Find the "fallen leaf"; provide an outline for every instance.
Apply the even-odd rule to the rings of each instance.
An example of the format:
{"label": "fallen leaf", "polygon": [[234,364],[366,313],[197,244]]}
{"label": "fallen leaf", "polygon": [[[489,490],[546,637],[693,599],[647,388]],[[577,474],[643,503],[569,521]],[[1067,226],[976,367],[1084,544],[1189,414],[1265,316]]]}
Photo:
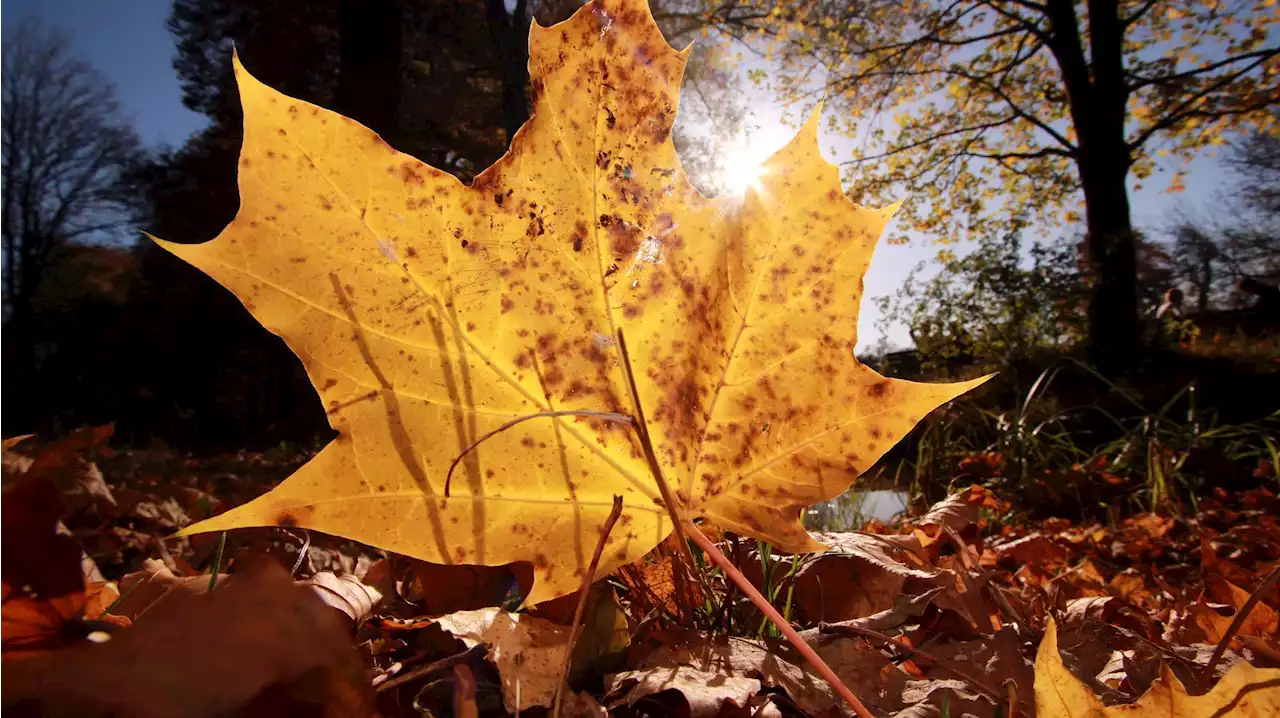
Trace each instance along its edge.
{"label": "fallen leaf", "polygon": [[[609,701],[612,707],[620,705],[632,706],[640,700],[671,690],[687,703],[689,718],[713,718],[730,707],[743,709],[761,688],[761,682],[756,679],[732,676],[698,670],[687,666],[674,666],[667,668],[656,668],[627,671],[609,676],[606,682],[606,695],[617,696]],[[777,708],[773,707],[772,715],[781,716]]]}
{"label": "fallen leaf", "polygon": [[504,605],[514,597],[525,594],[533,581],[527,566],[516,564],[493,566],[443,565],[410,559],[409,580],[404,592],[404,598],[414,604],[422,615],[437,616],[467,610]]}
{"label": "fallen leaf", "polygon": [[[273,492],[183,532],[207,532],[247,526],[303,526],[436,563],[499,564],[528,560],[537,578],[526,601],[534,604],[577,589],[615,495],[625,496],[625,510],[602,555],[601,576],[644,555],[672,530],[659,488],[634,431],[617,413],[646,418],[658,466],[688,515],[791,552],[821,550],[799,521],[805,506],[836,497],[932,409],[985,381],[927,385],[882,377],[854,358],[862,278],[879,235],[894,212],[854,206],[819,148],[820,111],[765,166],[759,189],[740,197],[705,198],[687,181],[670,135],[687,54],[669,47],[642,0],[595,0],[555,27],[530,29],[532,119],[514,136],[510,152],[468,185],[386,145],[376,134],[347,118],[276,92],[235,64],[246,124],[239,166],[241,205],[236,218],[217,238],[203,244],[160,244],[233,291],[265,327],[283,337],[305,366],[339,436]],[[616,330],[624,330],[632,365],[624,368]],[[550,412],[612,412],[615,416],[554,415]],[[633,377],[641,407],[633,406],[628,376]],[[447,489],[449,467],[466,451]]]}
{"label": "fallen leaf", "polygon": [[[1249,599],[1251,594],[1247,591],[1219,576],[1211,574],[1205,577],[1205,596],[1211,601],[1229,606],[1233,610],[1228,625],[1243,608]],[[1238,635],[1266,638],[1274,634],[1280,626],[1280,618],[1275,610],[1264,602],[1257,601],[1237,631]]]}
{"label": "fallen leaf", "polygon": [[100,615],[88,613],[96,606],[96,595],[108,589],[104,581],[86,585],[86,571],[91,569],[96,575],[96,567],[84,557],[82,549],[67,533],[59,521],[62,506],[57,488],[37,472],[18,477],[4,486],[0,512],[0,582],[3,594],[0,606],[0,648],[6,658],[64,647],[82,642],[94,628],[85,624],[85,619],[97,619]]}
{"label": "fallen leaf", "polygon": [[1166,667],[1162,667],[1160,678],[1153,682],[1149,690],[1134,704],[1107,706],[1064,665],[1058,651],[1056,624],[1050,620],[1037,653],[1035,669],[1036,718],[1079,718],[1085,716],[1124,718],[1206,718],[1229,715],[1240,718],[1263,718],[1280,714],[1280,670],[1256,668],[1245,663],[1236,664],[1206,695],[1190,696],[1179,679]]}
{"label": "fallen leaf", "polygon": [[102,445],[114,433],[111,425],[80,428],[56,441],[40,446],[16,448],[26,437],[17,437],[6,442],[0,462],[3,470],[3,484],[8,485],[23,477],[35,478],[49,482],[58,489],[65,510],[70,514],[92,506],[104,512],[115,506],[115,500],[98,467],[85,457],[85,453]]}
{"label": "fallen leaf", "polygon": [[374,715],[372,691],[357,653],[350,648],[343,621],[308,590],[295,586],[283,570],[271,565],[263,570],[234,576],[211,595],[180,595],[149,611],[145,619],[102,644],[68,649],[27,660],[6,663],[3,702],[6,713],[19,706],[27,713],[45,715],[124,715],[146,718],[180,715],[198,718],[232,715],[303,715],[355,717]]}
{"label": "fallen leaf", "polygon": [[903,701],[908,706],[894,715],[900,718],[948,718],[954,716],[964,716],[968,718],[994,718],[1001,714],[998,706],[962,681],[949,679],[933,679],[908,682],[903,694]]}
{"label": "fallen leaf", "polygon": [[[902,625],[912,618],[917,618],[923,615],[926,608],[944,591],[944,587],[936,587],[917,595],[900,595],[894,598],[892,607],[873,614],[839,622],[832,625],[846,625],[880,632],[884,632]],[[814,636],[822,632],[818,628],[801,633],[802,637],[807,635]]]}
{"label": "fallen leaf", "polygon": [[[112,614],[136,621],[168,601],[185,596],[200,595],[209,592],[210,575],[178,576],[159,560],[147,558],[141,570],[125,575],[120,582],[122,598],[112,610]],[[368,619],[383,597],[380,591],[350,575],[338,576],[331,572],[322,572],[296,583],[315,593],[323,603],[339,611],[357,625]],[[222,586],[232,577],[227,574],[220,574],[216,586]]]}
{"label": "fallen leaf", "polygon": [[[838,622],[867,616],[893,608],[896,597],[901,596],[906,578],[880,565],[852,555],[835,555],[827,554],[805,562],[794,576],[794,605],[806,622]],[[787,582],[782,590],[787,590]]]}
{"label": "fallen leaf", "polygon": [[[659,670],[682,666],[718,675],[758,679],[763,686],[782,689],[801,710],[809,715],[849,714],[849,708],[830,685],[797,657],[798,664],[785,658],[777,647],[749,639],[717,637],[709,638],[694,634],[656,650],[639,663],[635,670]],[[880,652],[852,639],[831,640],[827,637],[811,635],[813,648],[864,704],[890,711],[901,707],[900,697],[906,676]]]}
{"label": "fallen leaf", "polygon": [[932,507],[916,524],[929,529],[928,534],[936,538],[945,527],[960,533],[966,529],[979,523],[983,509],[997,510],[1001,508],[1001,503],[990,490],[979,485],[974,484],[960,492],[954,493]]}
{"label": "fallen leaf", "polygon": [[888,571],[906,577],[932,581],[944,572],[936,567],[925,565],[919,555],[924,549],[914,537],[900,536],[883,536],[861,532],[825,532],[814,534],[815,539],[829,546],[832,553],[855,556]]}
{"label": "fallen leaf", "polygon": [[1067,559],[1068,553],[1066,549],[1054,543],[1042,534],[1038,532],[1005,543],[1001,543],[992,547],[1000,561],[1012,566],[1018,566],[1033,563],[1053,572],[1061,567]]}
{"label": "fallen leaf", "polygon": [[[114,614],[136,621],[145,613],[164,601],[184,594],[195,595],[207,593],[210,575],[178,576],[158,559],[145,559],[142,569],[125,575],[120,582],[121,600],[113,610]],[[220,573],[218,581],[223,583],[229,576]]]}
{"label": "fallen leaf", "polygon": [[504,704],[509,712],[523,711],[535,706],[550,707],[559,682],[570,629],[543,620],[494,608],[457,612],[435,619],[438,625],[470,647],[482,644],[487,647],[489,660],[496,666],[501,677]]}
{"label": "fallen leaf", "polygon": [[320,572],[298,583],[311,587],[325,604],[340,611],[358,626],[371,616],[374,609],[382,601],[383,595],[374,588],[364,584],[353,575],[338,576],[331,572]]}

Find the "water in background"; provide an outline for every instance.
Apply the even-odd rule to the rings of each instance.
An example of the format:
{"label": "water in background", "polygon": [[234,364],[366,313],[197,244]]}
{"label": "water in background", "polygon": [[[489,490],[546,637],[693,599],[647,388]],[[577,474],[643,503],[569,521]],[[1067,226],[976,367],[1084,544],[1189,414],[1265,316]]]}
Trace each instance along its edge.
{"label": "water in background", "polygon": [[859,491],[854,488],[836,498],[813,506],[807,510],[804,523],[809,530],[818,531],[850,531],[860,529],[865,522],[874,519],[888,521],[906,509],[909,495],[904,491],[886,490]]}

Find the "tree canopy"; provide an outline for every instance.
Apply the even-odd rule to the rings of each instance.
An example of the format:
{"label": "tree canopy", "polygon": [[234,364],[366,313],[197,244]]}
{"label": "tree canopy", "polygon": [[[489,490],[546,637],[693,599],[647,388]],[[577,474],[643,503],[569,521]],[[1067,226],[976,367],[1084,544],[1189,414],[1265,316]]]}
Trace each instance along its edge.
{"label": "tree canopy", "polygon": [[823,96],[839,108],[840,128],[875,148],[848,162],[855,200],[879,204],[907,193],[925,200],[908,203],[901,214],[900,231],[917,230],[944,241],[1019,228],[1023,222],[1077,220],[1083,203],[1094,295],[1090,307],[1090,339],[1111,360],[1134,350],[1137,324],[1136,257],[1127,193],[1128,180],[1147,181],[1159,156],[1188,159],[1237,130],[1275,127],[1268,109],[1280,99],[1280,51],[1270,33],[1280,16],[1273,0],[875,0],[855,4],[810,0],[782,5],[732,0],[705,7],[702,17],[729,35],[755,45],[782,65],[776,81],[785,99],[802,101]]}

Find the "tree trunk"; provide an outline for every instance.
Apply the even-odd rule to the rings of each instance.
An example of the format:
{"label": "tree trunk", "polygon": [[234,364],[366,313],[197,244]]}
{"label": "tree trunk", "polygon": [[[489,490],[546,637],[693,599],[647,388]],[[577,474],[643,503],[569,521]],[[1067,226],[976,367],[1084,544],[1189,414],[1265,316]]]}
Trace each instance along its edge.
{"label": "tree trunk", "polygon": [[340,0],[340,71],[335,97],[336,110],[372,129],[391,145],[398,141],[401,74],[402,34],[402,18],[399,0]]}
{"label": "tree trunk", "polygon": [[1088,307],[1089,328],[1088,337],[1089,360],[1107,375],[1118,375],[1132,366],[1139,353],[1141,333],[1138,311],[1136,244],[1125,183],[1128,164],[1121,158],[1094,158],[1093,164],[1082,158],[1081,173],[1086,209],[1088,263],[1093,284]]}
{"label": "tree trunk", "polygon": [[1109,375],[1125,373],[1137,357],[1141,336],[1138,313],[1136,239],[1131,222],[1126,183],[1132,156],[1125,137],[1127,90],[1124,81],[1123,53],[1124,31],[1117,0],[1087,0],[1089,57],[1086,61],[1075,4],[1069,0],[1048,0],[1045,7],[1052,26],[1047,42],[1058,63],[1069,100],[1072,122],[1078,138],[1075,156],[1086,206],[1086,245],[1091,286],[1088,310],[1089,326],[1087,344],[1090,362]]}
{"label": "tree trunk", "polygon": [[529,119],[528,92],[529,81],[528,68],[528,42],[530,22],[527,0],[517,0],[513,10],[509,15],[504,0],[487,0],[486,11],[491,37],[498,60],[502,82],[502,105],[503,125],[507,134],[506,140],[510,142],[519,128]]}

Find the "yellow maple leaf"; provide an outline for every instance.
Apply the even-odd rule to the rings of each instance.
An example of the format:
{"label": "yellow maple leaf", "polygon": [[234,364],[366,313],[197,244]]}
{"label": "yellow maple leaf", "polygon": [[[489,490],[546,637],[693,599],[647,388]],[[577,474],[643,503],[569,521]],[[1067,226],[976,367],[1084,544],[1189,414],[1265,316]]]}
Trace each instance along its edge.
{"label": "yellow maple leaf", "polygon": [[1105,706],[1099,698],[1064,665],[1058,649],[1055,623],[1051,618],[1036,656],[1034,688],[1037,718],[1206,718],[1224,716],[1239,718],[1261,718],[1280,715],[1280,670],[1258,668],[1242,662],[1235,665],[1205,695],[1191,696],[1167,665],[1161,664],[1161,675],[1135,704]]}
{"label": "yellow maple leaf", "polygon": [[[818,152],[818,113],[767,164],[758,188],[741,198],[705,199],[687,182],[670,137],[688,50],[677,52],[666,43],[642,0],[596,0],[559,25],[531,30],[532,119],[516,134],[509,152],[469,186],[386,145],[375,133],[347,118],[275,92],[235,63],[246,121],[239,171],[241,207],[234,221],[215,239],[200,245],[160,244],[230,288],[265,327],[282,337],[303,362],[340,436],[266,496],[186,529],[188,534],[247,526],[298,525],[434,562],[495,565],[530,560],[536,580],[529,603],[576,590],[616,494],[624,496],[624,513],[608,540],[599,575],[645,554],[671,531],[670,519],[633,427],[607,417],[563,414],[525,420],[476,444],[479,438],[523,416],[551,412],[611,412],[644,418],[661,470],[678,495],[681,514],[797,551],[822,549],[800,525],[802,508],[840,494],[925,414],[983,380],[938,386],[883,378],[853,358],[862,279],[878,236],[894,211],[856,207],[842,193],[837,172]],[[615,336],[623,330],[642,412],[636,411]],[[446,473],[465,452],[445,496]]]}

